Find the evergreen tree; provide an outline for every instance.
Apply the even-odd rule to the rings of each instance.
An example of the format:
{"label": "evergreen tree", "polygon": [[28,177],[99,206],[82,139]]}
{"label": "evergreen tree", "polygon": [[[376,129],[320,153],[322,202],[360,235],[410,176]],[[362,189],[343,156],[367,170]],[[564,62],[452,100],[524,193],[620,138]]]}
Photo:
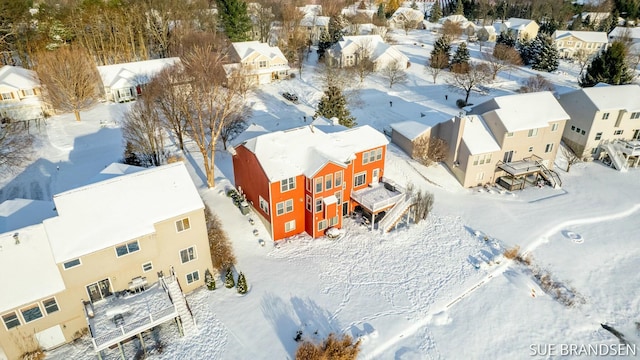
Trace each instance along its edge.
{"label": "evergreen tree", "polygon": [[545,21],[540,25],[539,31],[548,35],[552,35],[555,31],[559,29],[560,25],[560,22],[554,19],[550,19]]}
{"label": "evergreen tree", "polygon": [[445,55],[446,55],[447,61],[448,63],[451,56],[450,52],[451,50],[451,46],[449,41],[447,37],[443,36],[439,37],[434,44],[434,48],[431,52],[431,57],[433,58],[435,54],[441,53]]}
{"label": "evergreen tree", "polygon": [[219,17],[227,35],[231,42],[238,42],[250,40],[250,31],[252,27],[252,23],[247,11],[247,6],[245,2],[240,0],[216,0]]}
{"label": "evergreen tree", "polygon": [[544,34],[539,34],[534,41],[533,47],[535,52],[535,56],[532,62],[532,69],[549,72],[557,70],[559,63],[559,53],[551,37]]}
{"label": "evergreen tree", "polygon": [[515,47],[516,43],[516,41],[514,37],[510,32],[506,31],[505,32],[501,32],[496,39],[496,44],[503,44],[510,47]]}
{"label": "evergreen tree", "polygon": [[591,87],[600,82],[614,85],[630,84],[634,77],[625,60],[627,51],[625,45],[619,41],[614,41],[609,48],[595,57],[583,75],[579,82],[580,87]]}
{"label": "evergreen tree", "polygon": [[237,284],[237,290],[239,294],[246,294],[248,290],[247,284],[245,276],[242,272],[239,273]]}
{"label": "evergreen tree", "polygon": [[328,119],[335,117],[338,118],[340,124],[350,128],[357,125],[355,117],[353,117],[347,107],[347,101],[341,89],[331,84],[325,91],[323,96],[320,101],[316,112],[316,116],[322,116]]}
{"label": "evergreen tree", "polygon": [[462,0],[458,0],[456,6],[454,14],[457,15],[464,15],[464,6]]}
{"label": "evergreen tree", "polygon": [[235,285],[235,283],[232,271],[230,267],[227,271],[225,278],[225,287],[228,288],[233,288]]}
{"label": "evergreen tree", "polygon": [[385,19],[385,10],[384,3],[381,2],[378,7],[376,15],[378,18],[382,20]]}
{"label": "evergreen tree", "polygon": [[530,65],[533,61],[536,55],[534,48],[534,41],[527,38],[525,38],[518,43],[517,48],[522,60],[523,65]]}
{"label": "evergreen tree", "polygon": [[435,1],[431,9],[431,13],[429,19],[429,21],[433,23],[437,23],[442,16],[442,9],[440,5],[440,1],[438,0],[439,1]]}
{"label": "evergreen tree", "polygon": [[318,44],[318,49],[317,51],[319,60],[323,59],[326,51],[340,40],[344,34],[342,20],[343,20],[340,15],[336,17],[331,16],[328,27],[328,31],[323,31],[320,36]]}
{"label": "evergreen tree", "polygon": [[209,291],[210,290],[215,290],[216,288],[215,280],[212,274],[209,269],[206,269],[205,274],[205,283]]}
{"label": "evergreen tree", "polygon": [[464,68],[468,65],[470,57],[470,54],[468,49],[466,45],[466,43],[462,42],[458,47],[455,52],[451,61],[452,68],[456,65],[457,65],[462,68]]}

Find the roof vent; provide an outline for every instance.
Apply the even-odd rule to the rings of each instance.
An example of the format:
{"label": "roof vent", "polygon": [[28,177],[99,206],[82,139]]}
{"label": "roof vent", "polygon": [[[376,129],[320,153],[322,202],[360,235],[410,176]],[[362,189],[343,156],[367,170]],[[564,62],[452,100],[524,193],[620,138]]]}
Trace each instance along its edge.
{"label": "roof vent", "polygon": [[15,244],[18,245],[20,244],[19,235],[19,233],[17,232],[13,234],[13,238],[15,239]]}

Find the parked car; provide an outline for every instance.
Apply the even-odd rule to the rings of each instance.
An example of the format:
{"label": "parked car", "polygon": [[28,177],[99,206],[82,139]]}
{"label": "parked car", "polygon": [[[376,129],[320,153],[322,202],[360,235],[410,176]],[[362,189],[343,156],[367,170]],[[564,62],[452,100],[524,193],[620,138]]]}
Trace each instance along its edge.
{"label": "parked car", "polygon": [[287,92],[285,92],[282,94],[284,98],[294,103],[298,103],[298,99],[297,95]]}

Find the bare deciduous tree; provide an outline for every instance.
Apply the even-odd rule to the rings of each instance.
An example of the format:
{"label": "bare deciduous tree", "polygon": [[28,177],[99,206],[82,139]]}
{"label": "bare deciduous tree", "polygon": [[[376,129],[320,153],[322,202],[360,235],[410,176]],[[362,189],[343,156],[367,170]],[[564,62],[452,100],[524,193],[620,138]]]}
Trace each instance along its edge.
{"label": "bare deciduous tree", "polygon": [[221,273],[227,269],[231,268],[236,263],[236,259],[234,253],[231,243],[226,232],[222,227],[222,223],[218,217],[218,216],[211,212],[210,208],[206,204],[205,207],[204,212],[209,242],[210,254],[214,269],[216,269]]}
{"label": "bare deciduous tree", "polygon": [[362,41],[354,53],[355,57],[355,65],[351,68],[358,76],[360,80],[361,84],[367,76],[374,72],[374,64],[371,59],[372,51],[372,46],[370,41]]}
{"label": "bare deciduous tree", "polygon": [[432,75],[434,84],[435,84],[438,76],[449,64],[449,57],[443,52],[436,52],[427,62],[425,70]]}
{"label": "bare deciduous tree", "polygon": [[443,25],[441,30],[443,35],[449,39],[449,42],[451,42],[458,39],[463,34],[463,30],[459,23],[450,21],[446,21]]}
{"label": "bare deciduous tree", "polygon": [[419,23],[417,20],[407,20],[403,22],[403,26],[402,27],[405,32],[405,35],[408,35],[409,31],[417,29],[417,27]]}
{"label": "bare deciduous tree", "polygon": [[579,68],[578,79],[580,79],[585,68],[587,67],[591,60],[591,56],[586,50],[581,48],[577,50],[573,56],[574,61],[579,65]]}
{"label": "bare deciduous tree", "polygon": [[184,112],[187,126],[186,131],[196,144],[203,157],[204,169],[207,179],[207,184],[211,189],[215,184],[215,157],[216,145],[225,126],[231,122],[246,116],[249,110],[240,94],[232,88],[226,87],[226,76],[222,67],[224,60],[224,56],[218,53],[213,53],[211,47],[197,47],[182,60],[186,74],[189,79],[189,109]]}
{"label": "bare deciduous tree", "polygon": [[394,60],[389,63],[380,71],[382,76],[387,80],[389,84],[389,88],[392,88],[393,85],[403,83],[407,81],[407,75],[404,66],[398,60]]}
{"label": "bare deciduous tree", "polygon": [[527,79],[524,85],[519,88],[518,92],[523,93],[528,93],[544,91],[555,91],[554,85],[548,80],[544,77],[540,75],[536,75]]}
{"label": "bare deciduous tree", "polygon": [[101,82],[95,64],[84,50],[77,47],[64,46],[52,51],[40,52],[37,57],[36,71],[44,91],[44,96],[54,109],[65,112],[73,112],[77,121],[81,121],[80,112],[89,108],[95,104],[100,94],[99,86]]}
{"label": "bare deciduous tree", "polygon": [[18,122],[4,116],[0,120],[0,170],[10,172],[17,170],[22,165],[31,159],[33,152],[33,136],[28,133],[27,124]]}
{"label": "bare deciduous tree", "polygon": [[146,98],[152,99],[160,112],[163,116],[163,125],[166,130],[173,134],[178,142],[179,150],[185,150],[184,145],[184,140],[186,124],[186,111],[188,100],[188,90],[187,79],[185,75],[181,64],[176,64],[172,66],[164,69],[154,77],[145,90]]}
{"label": "bare deciduous tree", "polygon": [[572,165],[576,163],[581,162],[581,159],[577,156],[573,150],[566,146],[561,146],[561,149],[562,153],[566,160],[567,164],[566,172],[569,172]]}
{"label": "bare deciduous tree", "polygon": [[137,101],[125,115],[122,130],[123,138],[127,146],[127,151],[134,153],[136,157],[143,165],[150,166],[158,166],[162,164],[165,158],[163,136],[163,128],[158,111],[152,98],[143,96]]}
{"label": "bare deciduous tree", "polygon": [[502,44],[498,44],[494,47],[494,51],[491,53],[486,52],[482,54],[482,58],[487,62],[491,73],[491,79],[494,81],[500,71],[522,64],[522,60],[517,50],[512,47]]}
{"label": "bare deciduous tree", "polygon": [[464,103],[467,104],[471,91],[478,86],[489,82],[491,78],[491,73],[489,67],[485,64],[482,63],[478,64],[470,63],[469,66],[468,72],[464,73],[453,73],[453,75],[449,81],[449,85],[462,91],[465,95]]}
{"label": "bare deciduous tree", "polygon": [[448,144],[442,139],[438,138],[420,137],[414,142],[413,149],[413,158],[415,159],[425,166],[429,166],[434,163],[442,161],[446,158],[448,151]]}

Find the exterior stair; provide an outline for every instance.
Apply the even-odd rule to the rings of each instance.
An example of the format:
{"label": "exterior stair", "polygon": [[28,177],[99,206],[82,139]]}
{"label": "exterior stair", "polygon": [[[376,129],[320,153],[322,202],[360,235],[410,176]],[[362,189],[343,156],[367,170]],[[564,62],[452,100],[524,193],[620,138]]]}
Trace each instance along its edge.
{"label": "exterior stair", "polygon": [[617,148],[617,144],[613,142],[602,144],[600,145],[607,153],[612,162],[612,165],[618,170],[622,172],[627,172],[627,163],[625,158],[622,152]]}
{"label": "exterior stair", "polygon": [[187,336],[193,334],[197,331],[195,320],[179,283],[175,276],[171,276],[165,279],[166,285],[174,305],[180,317],[183,331],[183,336]]}
{"label": "exterior stair", "polygon": [[405,194],[403,198],[394,205],[385,215],[383,219],[378,222],[378,228],[383,232],[387,232],[391,231],[394,227],[401,219],[410,209],[414,204],[415,200],[413,196],[409,194]]}
{"label": "exterior stair", "polygon": [[559,188],[562,186],[562,182],[558,174],[553,170],[547,168],[542,162],[538,161],[535,161],[542,171],[541,173],[540,173],[543,178],[550,183],[553,188]]}

